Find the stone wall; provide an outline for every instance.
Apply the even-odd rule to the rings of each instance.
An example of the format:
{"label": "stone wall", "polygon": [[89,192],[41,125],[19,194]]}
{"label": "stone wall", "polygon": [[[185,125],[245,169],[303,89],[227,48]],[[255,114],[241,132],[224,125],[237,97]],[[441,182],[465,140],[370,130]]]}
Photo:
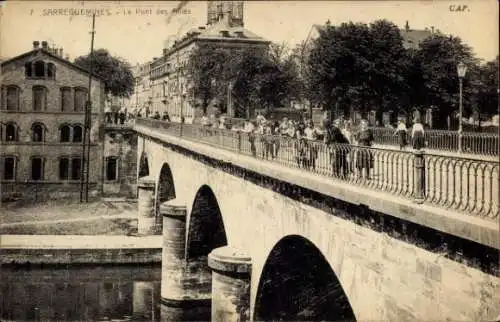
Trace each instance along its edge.
{"label": "stone wall", "polygon": [[[116,196],[134,198],[136,197],[137,181],[137,134],[131,128],[125,127],[116,127],[110,126],[106,128],[104,144],[104,163],[103,170],[104,176],[103,191],[103,195],[108,196]],[[117,180],[112,181],[108,181],[106,177],[106,160],[109,156],[118,158],[118,173]]]}
{"label": "stone wall", "polygon": [[445,254],[437,250],[431,251],[418,245],[411,239],[397,238],[393,235],[373,229],[367,222],[350,219],[364,213],[363,207],[354,205],[346,210],[338,205],[326,211],[286,197],[281,193],[264,188],[227,172],[223,167],[219,168],[205,164],[191,156],[147,139],[144,149],[150,162],[150,176],[157,178],[163,164],[167,162],[172,171],[176,193],[176,202],[185,204],[190,215],[197,192],[204,184],[212,190],[219,206],[229,245],[246,251],[252,257],[251,298],[252,315],[257,301],[258,286],[269,255],[277,243],[287,236],[300,236],[314,245],[324,257],[339,281],[351,305],[357,320],[477,320],[496,317],[500,313],[495,305],[500,299],[500,279],[496,276],[473,267],[470,263],[448,258]]}
{"label": "stone wall", "polygon": [[32,249],[26,248],[22,249],[10,248],[4,248],[0,249],[0,264],[15,264],[19,265],[30,264],[34,265],[45,264],[47,265],[52,264],[58,265],[71,264],[93,264],[97,265],[112,264],[136,264],[157,263],[161,262],[161,248],[133,248],[129,249],[125,248],[117,249]]}

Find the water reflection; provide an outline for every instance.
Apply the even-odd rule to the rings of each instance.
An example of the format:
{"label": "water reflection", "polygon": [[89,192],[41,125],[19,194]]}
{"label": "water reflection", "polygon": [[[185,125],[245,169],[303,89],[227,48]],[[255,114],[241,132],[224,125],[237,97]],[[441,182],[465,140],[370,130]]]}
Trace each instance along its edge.
{"label": "water reflection", "polygon": [[122,267],[80,267],[19,269],[2,267],[0,273],[1,320],[73,321],[77,320],[94,321],[160,321],[160,288],[161,266]]}

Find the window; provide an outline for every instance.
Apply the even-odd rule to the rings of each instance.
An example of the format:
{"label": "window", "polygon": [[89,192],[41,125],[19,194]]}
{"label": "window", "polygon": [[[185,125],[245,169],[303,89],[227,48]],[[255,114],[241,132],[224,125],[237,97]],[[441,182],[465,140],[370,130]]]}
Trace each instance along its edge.
{"label": "window", "polygon": [[81,177],[81,163],[82,163],[80,158],[73,158],[71,164],[71,179],[74,180],[79,180]]}
{"label": "window", "polygon": [[4,163],[3,180],[15,180],[16,174],[16,158],[14,157],[5,157],[4,159]]}
{"label": "window", "polygon": [[19,103],[20,91],[18,87],[13,85],[11,85],[6,87],[6,99],[7,97],[6,104],[6,109],[9,110],[18,110],[19,108]]}
{"label": "window", "polygon": [[35,157],[31,159],[31,180],[37,181],[42,180],[43,180],[43,159],[39,157]]}
{"label": "window", "polygon": [[25,76],[30,77],[32,77],[32,67],[33,67],[31,63],[32,62],[29,62],[25,64]]}
{"label": "window", "polygon": [[87,99],[87,90],[82,88],[77,88],[79,89],[75,89],[75,94],[74,111],[76,111],[81,112],[85,110],[85,107]]}
{"label": "window", "polygon": [[63,87],[62,89],[61,87],[61,110],[64,111],[69,111],[71,108],[71,89],[67,87]]}
{"label": "window", "polygon": [[34,86],[33,89],[33,110],[37,111],[41,111],[46,110],[46,104],[47,92],[44,86]]}
{"label": "window", "polygon": [[47,77],[53,79],[55,78],[55,74],[56,70],[55,65],[52,63],[48,63],[47,66]]}
{"label": "window", "polygon": [[39,123],[34,123],[32,126],[32,141],[35,142],[43,142],[44,140],[44,128],[43,124]]}
{"label": "window", "polygon": [[109,181],[114,181],[118,179],[118,161],[117,157],[108,157],[106,160],[106,180]]}
{"label": "window", "polygon": [[60,129],[60,142],[69,142],[70,140],[70,127],[67,125],[62,125]]}
{"label": "window", "polygon": [[62,180],[68,180],[69,178],[69,159],[67,158],[60,158],[59,163],[59,179]]}
{"label": "window", "polygon": [[42,61],[38,61],[33,64],[34,66],[34,77],[44,77],[45,75],[45,63]]}
{"label": "window", "polygon": [[78,125],[75,125],[73,129],[73,142],[82,142],[83,130],[82,126]]}
{"label": "window", "polygon": [[6,141],[18,141],[18,129],[15,123],[8,123],[6,126]]}

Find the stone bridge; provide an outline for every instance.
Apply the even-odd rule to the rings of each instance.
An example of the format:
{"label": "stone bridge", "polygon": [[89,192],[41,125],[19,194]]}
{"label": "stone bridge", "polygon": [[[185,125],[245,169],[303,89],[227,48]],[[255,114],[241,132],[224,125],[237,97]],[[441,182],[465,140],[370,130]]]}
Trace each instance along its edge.
{"label": "stone bridge", "polygon": [[138,135],[138,210],[140,234],[154,233],[155,217],[163,218],[162,313],[170,320],[211,319],[215,321],[266,320],[353,320],[364,321],[457,320],[467,321],[493,320],[500,315],[500,282],[498,264],[498,223],[412,202],[381,192],[354,186],[328,178],[231,152],[166,133],[156,128],[135,124]]}

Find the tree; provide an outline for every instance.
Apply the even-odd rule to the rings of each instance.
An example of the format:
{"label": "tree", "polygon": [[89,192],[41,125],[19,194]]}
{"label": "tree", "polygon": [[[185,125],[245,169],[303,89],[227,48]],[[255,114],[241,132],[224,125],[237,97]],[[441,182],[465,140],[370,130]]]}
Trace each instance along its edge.
{"label": "tree", "polygon": [[[134,78],[129,63],[121,58],[111,56],[107,50],[103,49],[98,49],[93,52],[92,59],[92,73],[103,79],[105,86],[105,93],[108,94],[119,97],[130,97],[134,89]],[[90,53],[89,55],[81,56],[75,59],[74,63],[79,66],[87,70],[90,70]]]}
{"label": "tree", "polygon": [[192,52],[188,64],[188,73],[191,84],[191,94],[201,103],[204,113],[213,99],[225,101],[230,83],[232,96],[236,105],[237,114],[247,114],[243,111],[256,106],[270,108],[282,105],[284,101],[292,96],[296,78],[296,69],[291,59],[284,54],[286,50],[275,47],[269,51],[263,47],[231,48],[217,47],[213,45],[201,45]]}
{"label": "tree", "polygon": [[495,60],[490,61],[480,67],[480,83],[478,91],[478,100],[477,98],[478,108],[479,112],[484,113],[491,116],[491,115],[498,114],[498,99],[499,95],[498,91],[499,87],[499,56],[497,56]]}
{"label": "tree", "polygon": [[224,94],[223,89],[227,87],[219,84],[226,84],[231,75],[226,75],[229,71],[226,64],[234,64],[233,59],[235,58],[230,56],[230,52],[226,48],[218,47],[214,45],[203,45],[196,48],[191,54],[187,67],[190,82],[192,85],[190,88],[190,95],[196,98],[200,103],[205,114],[211,101],[216,98],[221,98]]}
{"label": "tree", "polygon": [[459,81],[457,71],[457,64],[461,61],[468,66],[467,74],[463,81],[463,99],[464,109],[469,111],[474,104],[477,94],[479,75],[479,60],[475,58],[471,48],[462,42],[460,38],[452,36],[447,36],[440,33],[436,33],[423,40],[416,55],[422,77],[423,94],[418,100],[419,104],[425,106],[435,106],[438,110],[436,121],[437,127],[445,127],[447,116],[454,115],[458,108],[459,93],[458,88]]}
{"label": "tree", "polygon": [[404,77],[407,67],[406,57],[399,29],[393,24],[385,20],[379,20],[369,26],[361,23],[344,23],[339,26],[326,25],[320,32],[319,38],[315,39],[307,59],[308,76],[309,88],[314,88],[317,99],[324,106],[337,112],[350,113],[352,107],[359,111],[364,112],[374,108],[380,111],[391,108],[399,103],[406,92],[406,82]]}

